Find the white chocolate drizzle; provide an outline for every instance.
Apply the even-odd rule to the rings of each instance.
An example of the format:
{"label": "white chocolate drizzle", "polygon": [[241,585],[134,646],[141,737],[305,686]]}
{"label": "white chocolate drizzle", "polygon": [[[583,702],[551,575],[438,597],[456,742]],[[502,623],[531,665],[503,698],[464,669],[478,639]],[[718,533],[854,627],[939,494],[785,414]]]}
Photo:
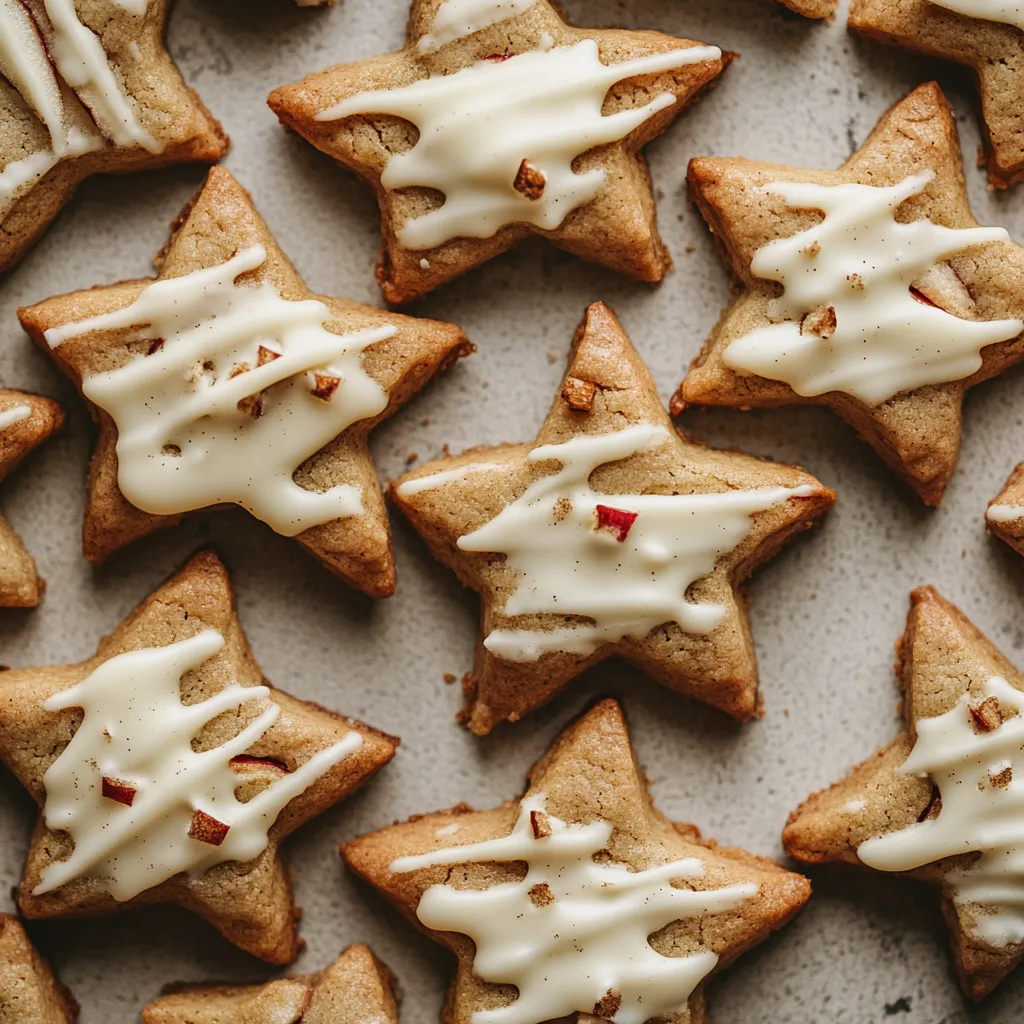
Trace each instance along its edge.
{"label": "white chocolate drizzle", "polygon": [[[267,687],[232,684],[200,703],[182,704],[180,686],[182,675],[201,666],[225,645],[218,631],[208,629],[190,638],[164,647],[137,650],[111,658],[76,685],[45,700],[46,711],[81,708],[85,716],[67,746],[45,772],[44,821],[50,830],[68,832],[75,844],[70,858],[47,864],[34,894],[44,894],[85,876],[101,880],[114,900],[126,901],[184,871],[196,876],[226,861],[251,862],[267,848],[268,833],[287,804],[362,746],[362,736],[352,731],[243,803],[235,797],[242,778],[232,769],[232,759],[246,753],[267,733],[282,713]],[[223,713],[235,711],[256,700],[265,707],[232,738],[209,750],[194,751],[192,741],[205,725]],[[226,829],[217,845],[190,836],[198,812]]]}
{"label": "white chocolate drizzle", "polygon": [[436,51],[448,43],[468,36],[513,17],[532,7],[537,0],[442,0],[434,16],[430,31],[421,38],[418,44],[418,52],[425,53]]}
{"label": "white chocolate drizzle", "polygon": [[942,808],[937,816],[867,841],[858,847],[858,857],[868,866],[885,871],[910,871],[955,855],[980,854],[975,863],[944,875],[956,905],[972,905],[976,910],[973,929],[979,939],[998,949],[1024,942],[1024,695],[1001,677],[991,677],[985,684],[983,698],[997,700],[1003,721],[988,732],[976,725],[971,710],[981,704],[981,699],[968,693],[944,715],[916,720],[916,744],[898,772],[930,778],[939,790]]}
{"label": "white chocolate drizzle", "polygon": [[[502,610],[507,617],[541,614],[589,619],[591,623],[564,624],[550,630],[516,628],[514,624],[493,631],[484,639],[485,648],[505,660],[527,662],[557,651],[587,655],[626,636],[641,638],[657,626],[674,621],[685,633],[708,634],[726,617],[726,608],[714,603],[696,603],[687,599],[689,585],[713,572],[719,556],[734,549],[750,532],[753,515],[813,491],[812,487],[778,487],[686,495],[597,493],[589,484],[590,475],[599,467],[666,444],[671,436],[664,426],[641,424],[608,434],[578,436],[565,443],[536,447],[528,456],[530,463],[561,463],[560,471],[540,478],[489,522],[456,542],[462,551],[503,554],[520,579]],[[399,492],[403,497],[453,480],[462,469],[408,482]],[[602,522],[602,516],[627,524],[621,540],[613,522]]]}
{"label": "white chocolate drizzle", "polygon": [[5,430],[14,424],[26,420],[31,414],[31,408],[26,404],[21,403],[0,411],[0,431]]}
{"label": "white chocolate drizzle", "polygon": [[[723,358],[730,368],[786,383],[803,397],[841,391],[873,407],[905,390],[964,379],[982,367],[981,348],[1012,339],[1024,330],[1022,320],[973,321],[960,318],[915,297],[910,288],[938,263],[973,246],[1009,240],[1002,228],[950,229],[923,218],[904,224],[894,218],[903,201],[922,193],[934,174],[926,171],[887,188],[853,183],[830,186],[783,181],[765,186],[767,192],[782,197],[790,208],[824,211],[824,220],[798,235],[769,242],[755,253],[750,268],[757,277],[781,283],[785,292],[771,304],[770,315],[783,321],[756,329],[728,345]],[[827,327],[808,324],[829,307],[833,314]]]}
{"label": "white chocolate drizzle", "polygon": [[[328,306],[317,300],[284,300],[272,283],[238,284],[235,279],[264,265],[267,256],[263,245],[245,249],[226,263],[149,284],[127,308],[46,331],[51,348],[88,333],[137,327],[132,341],[154,340],[150,353],[134,355],[122,368],[84,377],[83,394],[110,415],[118,429],[117,453],[120,490],[133,505],[155,515],[171,515],[228,502],[239,504],[285,537],[317,525],[363,512],[361,488],[342,484],[325,491],[308,490],[293,480],[300,466],[357,421],[377,415],[387,407],[387,394],[361,367],[364,348],[396,334],[391,325],[338,335],[325,327],[332,319]],[[320,379],[335,389],[324,398],[314,395]]]}
{"label": "white chocolate drizzle", "polygon": [[939,6],[968,17],[1008,24],[1024,30],[1024,4],[1010,0],[931,0],[931,2]]}
{"label": "white chocolate drizzle", "polygon": [[470,463],[468,465],[438,472],[427,476],[405,481],[397,489],[399,496],[405,498],[440,488],[456,482],[461,483],[468,481],[474,474],[499,470],[503,468],[500,464],[484,463]]}
{"label": "white chocolate drizzle", "polygon": [[1015,522],[1024,516],[1024,505],[1012,504],[993,504],[987,509],[986,517],[989,522],[1000,524]]}
{"label": "white chocolate drizzle", "polygon": [[[721,51],[714,47],[695,46],[608,65],[601,62],[597,42],[587,39],[575,44],[482,61],[453,74],[432,76],[402,88],[359,93],[316,115],[318,120],[331,121],[357,114],[386,114],[409,120],[420,132],[413,148],[390,158],[380,180],[387,190],[419,186],[444,193],[444,205],[407,221],[398,231],[398,241],[409,250],[428,250],[457,237],[487,238],[508,224],[523,223],[549,230],[557,228],[570,212],[594,199],[605,184],[605,173],[600,167],[578,174],[571,165],[576,158],[595,147],[621,140],[656,113],[677,102],[674,95],[663,91],[641,106],[606,116],[601,111],[608,90],[618,81],[721,58]],[[514,186],[524,164],[541,176],[542,191],[531,198]]]}
{"label": "white chocolate drizzle", "polygon": [[[507,837],[399,859],[390,866],[393,873],[405,873],[438,865],[525,862],[528,872],[521,881],[499,884],[480,891],[435,884],[422,895],[416,914],[426,928],[469,935],[476,945],[473,971],[486,982],[517,986],[518,998],[505,1008],[477,1010],[471,1024],[537,1024],[575,1013],[591,1014],[603,999],[614,992],[621,1000],[611,1019],[616,1024],[636,1024],[686,1010],[690,995],[715,966],[719,957],[707,948],[686,956],[664,957],[651,946],[648,937],[676,921],[736,910],[760,891],[755,882],[701,890],[673,886],[673,881],[688,882],[705,877],[707,867],[699,858],[688,858],[634,872],[623,864],[594,858],[607,849],[614,827],[600,820],[584,825],[569,825],[544,812],[545,797],[538,793],[523,800],[514,830]],[[534,829],[539,815],[545,828]]]}

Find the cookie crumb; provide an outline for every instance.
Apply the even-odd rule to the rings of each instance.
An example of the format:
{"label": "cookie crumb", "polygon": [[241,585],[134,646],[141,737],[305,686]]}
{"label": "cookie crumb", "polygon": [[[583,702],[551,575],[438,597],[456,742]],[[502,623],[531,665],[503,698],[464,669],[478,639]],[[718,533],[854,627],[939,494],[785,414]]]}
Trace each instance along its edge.
{"label": "cookie crumb", "polygon": [[542,198],[546,184],[546,178],[542,172],[527,160],[523,159],[517,172],[513,185],[516,191],[523,195],[529,200],[536,201]]}
{"label": "cookie crumb", "polygon": [[529,890],[528,895],[532,903],[538,907],[548,906],[555,902],[554,897],[549,885],[546,883],[538,883]]}
{"label": "cookie crumb", "polygon": [[561,392],[561,397],[572,410],[580,412],[591,412],[596,394],[597,385],[591,381],[570,376],[565,379]]}

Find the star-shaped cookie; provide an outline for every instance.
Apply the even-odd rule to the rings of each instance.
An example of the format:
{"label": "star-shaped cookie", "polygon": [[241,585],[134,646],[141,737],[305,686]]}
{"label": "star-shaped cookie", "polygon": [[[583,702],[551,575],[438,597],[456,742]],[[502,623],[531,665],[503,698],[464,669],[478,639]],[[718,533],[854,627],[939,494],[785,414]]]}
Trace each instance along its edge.
{"label": "star-shaped cookie", "polygon": [[354,840],[341,847],[345,862],[429,936],[454,953],[458,965],[441,1018],[446,1024],[507,1020],[531,1024],[557,1019],[645,1021],[654,1018],[675,1024],[706,1024],[704,981],[781,927],[810,899],[810,882],[771,861],[703,838],[696,826],[673,823],[653,806],[646,779],[636,763],[622,711],[614,700],[603,700],[569,727],[530,771],[527,793],[488,811],[475,811],[465,805],[425,815]]}
{"label": "star-shaped cookie", "polygon": [[786,6],[792,10],[807,17],[820,19],[829,18],[835,13],[838,7],[838,0],[779,0]]}
{"label": "star-shaped cookie", "polygon": [[212,985],[191,985],[173,986],[170,992],[142,1009],[142,1024],[398,1024],[397,1004],[390,971],[364,946],[351,946],[345,950],[334,963],[319,973],[276,980],[263,985],[242,986]]}
{"label": "star-shaped cookie", "polygon": [[[0,481],[13,471],[28,454],[54,434],[64,423],[64,412],[56,402],[46,398],[0,387]],[[0,607],[34,607],[40,603],[45,584],[38,574],[35,562],[7,520],[0,514]]]}
{"label": "star-shaped cookie", "polygon": [[1019,111],[1024,98],[1024,89],[1020,81],[1020,68],[1024,55],[1024,9],[1013,3],[1002,3],[997,0],[948,0],[851,0],[849,27],[878,41],[966,65],[974,75],[980,92],[990,187],[1007,188],[1024,177],[1024,145],[1019,126]]}
{"label": "star-shaped cookie", "polygon": [[34,948],[19,920],[11,915],[0,914],[0,1023],[5,1024],[72,1024],[78,1017],[78,1006],[71,994],[56,980],[49,966]]}
{"label": "star-shaped cookie", "polygon": [[986,513],[986,520],[989,530],[1016,550],[1019,554],[1024,554],[1024,462],[1015,467],[1000,493],[989,503]]}
{"label": "star-shaped cookie", "polygon": [[229,576],[215,554],[203,551],[100,642],[96,655],[80,664],[13,670],[0,676],[0,757],[44,811],[32,836],[18,898],[21,913],[29,919],[96,915],[162,902],[176,903],[204,917],[234,944],[274,964],[290,963],[300,950],[290,879],[279,851],[281,840],[305,822],[352,792],[392,759],[398,741],[361,723],[267,687],[237,619]]}
{"label": "star-shaped cookie", "polygon": [[406,47],[396,53],[329,69],[274,91],[268,101],[280,120],[327,154],[365,177],[378,193],[384,242],[377,278],[389,303],[410,302],[499,254],[536,232],[568,251],[644,281],[659,282],[672,264],[657,230],[654,200],[642,146],[659,134],[732,59],[715,48],[649,31],[584,30],[567,25],[547,0],[467,4],[462,0],[413,0]]}
{"label": "star-shaped cookie", "polygon": [[467,680],[465,717],[472,731],[484,735],[502,720],[514,721],[548,701],[575,676],[608,656],[621,655],[670,688],[716,706],[741,720],[760,713],[756,664],[739,582],[794,534],[810,527],[832,504],[835,494],[799,468],[707,448],[676,433],[648,371],[612,312],[603,303],[590,306],[577,332],[568,373],[535,442],[477,449],[426,464],[392,486],[392,498],[437,556],[482,596],[481,640],[473,673]]}
{"label": "star-shaped cookie", "polygon": [[1019,777],[1024,771],[1020,750],[1024,749],[1024,677],[961,612],[929,586],[913,591],[906,630],[898,646],[897,672],[903,691],[904,729],[896,739],[827,790],[814,795],[792,814],[783,835],[787,853],[802,863],[844,862],[886,871],[901,871],[937,886],[952,939],[958,976],[967,995],[977,1000],[987,994],[1024,958],[1024,918],[1020,911],[1024,886],[1024,831]]}
{"label": "star-shaped cookie", "polygon": [[968,204],[954,116],[938,85],[930,83],[917,89],[884,116],[865,144],[839,171],[807,170],[737,159],[702,157],[691,162],[688,179],[695,198],[741,286],[741,293],[721,319],[672,400],[673,413],[691,405],[738,407],[825,404],[845,419],[928,505],[937,505],[954,469],[960,445],[963,396],[968,388],[1003,371],[1024,356],[1024,253],[1001,228],[979,229]]}
{"label": "star-shaped cookie", "polygon": [[84,533],[84,554],[95,563],[160,528],[176,525],[187,511],[239,503],[282,535],[293,536],[327,568],[371,596],[384,598],[395,591],[394,566],[387,515],[367,441],[369,430],[400,407],[436,373],[472,350],[462,331],[449,323],[410,318],[344,299],[314,296],[275,242],[248,194],[227,170],[216,168],[176,223],[169,243],[157,258],[158,278],[100,287],[55,298],[18,311],[24,328],[82,390],[100,427],[91,469]]}
{"label": "star-shaped cookie", "polygon": [[0,0],[0,272],[12,266],[51,222],[82,180],[94,173],[124,172],[189,161],[216,162],[226,153],[228,141],[220,125],[184,81],[163,43],[168,0]]}

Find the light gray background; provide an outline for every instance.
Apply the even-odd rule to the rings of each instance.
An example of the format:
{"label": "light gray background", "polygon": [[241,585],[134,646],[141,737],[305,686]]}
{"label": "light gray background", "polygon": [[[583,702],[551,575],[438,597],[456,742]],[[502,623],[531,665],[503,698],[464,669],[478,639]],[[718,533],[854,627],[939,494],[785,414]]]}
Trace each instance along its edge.
{"label": "light gray background", "polygon": [[[713,444],[800,462],[840,492],[839,504],[824,528],[802,539],[753,580],[753,621],[766,701],[765,720],[739,728],[709,709],[684,702],[623,666],[610,663],[575,684],[549,708],[482,741],[455,726],[461,695],[441,678],[470,667],[477,605],[402,522],[394,523],[400,585],[396,598],[375,605],[339,584],[294,545],[239,511],[205,518],[137,546],[94,572],[78,546],[90,432],[78,397],[19,331],[16,307],[66,290],[148,274],[169,222],[203,178],[201,169],[188,168],[89,183],[20,267],[0,283],[0,381],[62,398],[71,414],[69,428],[3,487],[2,506],[37,557],[50,586],[41,610],[0,616],[0,660],[17,666],[77,660],[92,654],[94,642],[200,545],[214,543],[234,573],[242,620],[265,671],[278,685],[402,736],[400,755],[368,789],[304,829],[288,844],[308,948],[294,969],[319,970],[348,943],[366,941],[396,970],[404,988],[403,1024],[436,1022],[447,974],[445,956],[342,870],[337,843],[409,815],[465,801],[485,807],[518,793],[525,768],[596,694],[620,694],[661,809],[727,842],[775,857],[785,816],[812,790],[827,784],[891,737],[898,723],[891,666],[911,587],[933,582],[1012,656],[1024,647],[1021,601],[1024,565],[983,530],[983,510],[1023,451],[1020,370],[979,388],[969,397],[962,462],[940,511],[925,511],[836,418],[823,410],[686,414],[680,426]],[[740,51],[743,59],[649,151],[659,194],[660,224],[678,267],[659,289],[636,285],[540,244],[529,244],[434,295],[414,311],[461,323],[480,349],[377,432],[375,448],[382,477],[398,476],[408,455],[532,437],[556,389],[574,326],[587,303],[601,298],[616,307],[667,400],[729,296],[729,279],[684,191],[685,162],[693,155],[724,153],[827,168],[841,163],[889,105],[920,81],[939,75],[958,111],[976,214],[1024,239],[1024,191],[991,197],[973,159],[978,142],[973,89],[962,72],[851,38],[841,20],[827,26],[799,19],[771,0],[565,0],[570,15],[581,23],[655,28]],[[376,302],[377,212],[368,188],[279,126],[264,103],[269,89],[336,62],[360,59],[401,45],[407,0],[344,0],[331,11],[296,10],[287,0],[180,0],[170,18],[170,50],[235,141],[228,161],[313,289]],[[979,1009],[966,1009],[950,971],[945,935],[931,893],[893,879],[815,872],[815,899],[793,924],[713,984],[710,1007],[716,1024],[870,1024],[1009,1023],[1024,1015],[1024,971],[1011,978]],[[232,948],[200,920],[171,908],[114,918],[33,925],[31,932],[83,1004],[82,1024],[127,1024],[167,981],[267,979],[272,970]],[[4,909],[20,871],[34,809],[11,777],[0,771],[0,890]]]}

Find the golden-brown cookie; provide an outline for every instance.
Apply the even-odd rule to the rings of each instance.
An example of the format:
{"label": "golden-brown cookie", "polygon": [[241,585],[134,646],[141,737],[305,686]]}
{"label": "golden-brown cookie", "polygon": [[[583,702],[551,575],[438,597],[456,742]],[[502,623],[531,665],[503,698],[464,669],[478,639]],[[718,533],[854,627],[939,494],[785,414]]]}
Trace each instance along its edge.
{"label": "golden-brown cookie", "polygon": [[1019,125],[1020,109],[1024,96],[1021,80],[1024,68],[1024,8],[994,0],[851,0],[849,27],[883,43],[958,62],[971,69],[980,91],[990,187],[1005,188],[1024,178],[1024,144]]}
{"label": "golden-brown cookie", "polygon": [[228,140],[217,121],[183,80],[165,47],[163,36],[168,0],[0,0],[0,272],[12,266],[51,222],[82,180],[93,173],[123,172],[189,161],[216,162],[227,152]]}
{"label": "golden-brown cookie", "polygon": [[791,815],[783,836],[787,853],[802,863],[840,862],[905,873],[937,886],[951,935],[957,970],[964,991],[974,1000],[988,994],[1024,957],[1024,868],[1024,815],[1021,808],[1021,752],[1024,747],[1024,677],[961,612],[929,586],[913,591],[905,635],[898,645],[897,673],[903,690],[904,729],[894,741],[852,771],[846,779],[811,797]]}
{"label": "golden-brown cookie", "polygon": [[169,992],[144,1008],[141,1015],[143,1024],[399,1024],[396,997],[390,972],[365,946],[351,946],[331,965],[319,973],[276,980],[263,985],[240,986],[218,985],[174,985]]}
{"label": "golden-brown cookie", "polygon": [[49,966],[40,956],[33,946],[18,919],[8,914],[0,914],[0,1024],[72,1024],[78,1017],[78,1006],[71,994],[56,980]]}
{"label": "golden-brown cookie", "polygon": [[393,499],[437,556],[482,596],[481,640],[473,674],[467,679],[465,716],[472,731],[483,735],[504,719],[514,721],[545,703],[584,669],[614,654],[627,658],[669,688],[716,706],[742,720],[760,713],[757,672],[744,599],[736,594],[739,583],[793,535],[811,526],[833,503],[835,494],[799,468],[707,448],[676,433],[648,372],[613,313],[603,303],[590,306],[577,332],[569,371],[535,442],[477,449],[432,462],[404,476],[392,489]]}
{"label": "golden-brown cookie", "polygon": [[176,525],[187,511],[239,503],[280,533],[294,537],[331,571],[373,597],[390,596],[396,583],[387,514],[367,442],[369,431],[403,404],[436,373],[473,349],[460,329],[450,324],[401,316],[348,300],[313,296],[276,243],[249,196],[228,171],[214,167],[207,182],[178,219],[169,243],[157,259],[158,280],[131,281],[54,298],[19,311],[23,327],[81,389],[100,428],[91,468],[84,534],[84,553],[94,563],[160,528]]}
{"label": "golden-brown cookie", "polygon": [[[65,417],[62,408],[50,399],[9,389],[0,388],[0,481],[14,470],[27,455],[62,427]],[[35,562],[19,537],[5,518],[0,514],[0,607],[36,607],[40,602],[45,584],[38,574]]]}
{"label": "golden-brown cookie", "polygon": [[101,642],[95,656],[80,664],[13,670],[0,675],[0,757],[43,810],[32,837],[18,897],[20,910],[27,919],[97,915],[163,902],[174,902],[201,915],[236,945],[273,963],[289,963],[300,950],[290,880],[279,850],[280,842],[299,826],[355,790],[393,758],[398,741],[359,722],[267,687],[236,616],[230,578],[215,554],[199,553]]}
{"label": "golden-brown cookie", "polygon": [[533,1024],[556,1019],[655,1019],[676,1024],[706,1024],[704,981],[787,923],[810,897],[810,882],[770,860],[703,838],[696,826],[673,823],[653,806],[645,777],[636,763],[622,711],[614,700],[604,700],[567,728],[530,772],[527,793],[490,811],[475,811],[464,805],[415,818],[344,844],[342,854],[351,869],[375,887],[426,934],[450,950],[459,961],[442,1016],[443,1024],[470,1024],[476,1012],[499,1010],[511,1024]]}
{"label": "golden-brown cookie", "polygon": [[643,281],[660,281],[672,263],[657,231],[655,206],[642,146],[659,134],[732,59],[717,49],[650,31],[582,30],[567,25],[547,0],[512,0],[506,3],[467,3],[463,0],[413,0],[406,47],[397,53],[331,68],[274,91],[268,101],[281,120],[333,158],[364,176],[378,192],[384,241],[378,279],[388,302],[410,302],[506,250],[534,232],[572,252]]}
{"label": "golden-brown cookie", "polygon": [[779,0],[788,8],[807,17],[820,19],[832,17],[838,8],[838,0]]}
{"label": "golden-brown cookie", "polygon": [[989,530],[1012,547],[1019,553],[1024,554],[1024,462],[1015,467],[1000,493],[989,503],[986,513],[986,520]]}
{"label": "golden-brown cookie", "polygon": [[927,504],[937,505],[956,464],[962,429],[962,402],[966,389],[1005,370],[1024,356],[1024,253],[1001,228],[979,228],[969,208],[954,117],[939,87],[932,82],[917,89],[885,115],[867,141],[839,171],[806,170],[738,159],[698,158],[690,163],[689,180],[693,195],[740,284],[741,293],[724,314],[672,400],[674,413],[689,405],[738,407],[824,404],[844,418]]}

